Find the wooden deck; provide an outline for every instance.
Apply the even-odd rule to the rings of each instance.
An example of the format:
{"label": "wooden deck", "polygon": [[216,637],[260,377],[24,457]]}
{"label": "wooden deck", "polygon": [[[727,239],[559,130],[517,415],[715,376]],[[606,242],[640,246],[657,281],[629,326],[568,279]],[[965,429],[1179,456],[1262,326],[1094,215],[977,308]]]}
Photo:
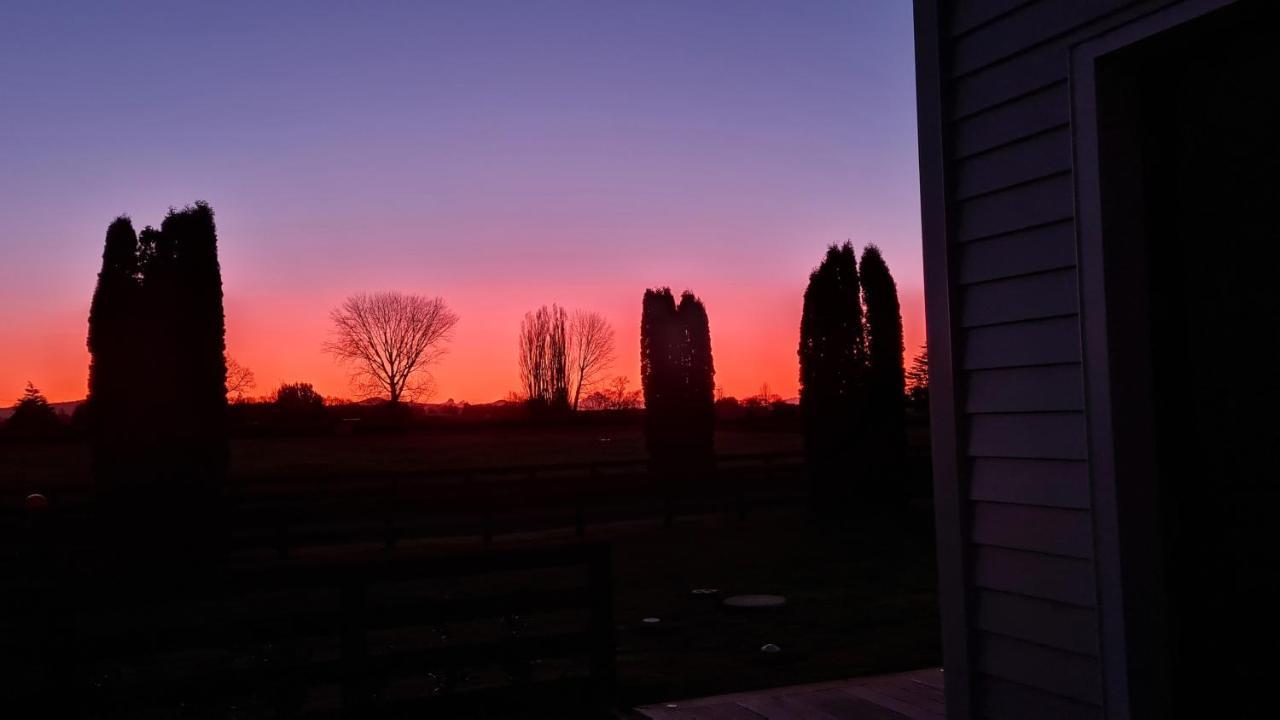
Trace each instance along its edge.
{"label": "wooden deck", "polygon": [[943,673],[938,667],[905,673],[861,678],[664,703],[638,708],[639,715],[657,720],[944,720]]}

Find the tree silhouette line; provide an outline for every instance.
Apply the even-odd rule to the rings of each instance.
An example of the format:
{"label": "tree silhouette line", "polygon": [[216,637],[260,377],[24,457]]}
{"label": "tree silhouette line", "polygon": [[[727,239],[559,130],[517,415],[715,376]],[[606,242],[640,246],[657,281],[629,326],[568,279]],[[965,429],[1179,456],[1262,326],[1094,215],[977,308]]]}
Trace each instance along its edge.
{"label": "tree silhouette line", "polygon": [[[101,267],[89,314],[89,395],[83,411],[91,445],[93,474],[104,496],[130,503],[160,487],[194,505],[215,497],[228,471],[227,395],[240,395],[254,384],[253,372],[227,357],[215,215],[206,202],[170,209],[159,228],[148,226],[136,234],[128,216],[117,217],[107,228]],[[902,321],[896,283],[878,247],[868,244],[858,258],[851,243],[831,245],[808,279],[800,324],[800,406],[805,450],[818,506],[835,506],[854,497],[884,499],[895,492],[895,478],[904,471],[906,402],[923,403],[927,395],[927,348],[916,357],[909,373],[904,366]],[[604,381],[615,354],[614,330],[599,313],[544,306],[526,314],[519,335],[519,364],[525,401],[549,410],[636,409],[643,399],[646,448],[656,464],[700,468],[713,457],[717,394],[708,315],[703,301],[687,290],[678,297],[664,287],[647,289],[642,298],[640,338],[641,390],[629,392],[625,377]],[[443,353],[459,318],[442,299],[391,292],[351,296],[331,316],[335,332],[325,349],[352,366],[353,378],[395,406],[430,384],[428,369]],[[327,427],[323,399],[306,383],[282,385],[272,400],[281,425],[299,429]],[[34,387],[29,387],[8,426],[35,428],[61,421]],[[764,386],[752,403],[764,408],[782,402]]]}

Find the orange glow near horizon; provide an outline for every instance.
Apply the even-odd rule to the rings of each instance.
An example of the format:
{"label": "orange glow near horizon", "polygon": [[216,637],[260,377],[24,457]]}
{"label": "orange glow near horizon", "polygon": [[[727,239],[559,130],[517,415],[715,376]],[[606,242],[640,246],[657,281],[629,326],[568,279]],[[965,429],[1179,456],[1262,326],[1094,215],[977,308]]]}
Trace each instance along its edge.
{"label": "orange glow near horizon", "polygon": [[798,324],[806,278],[831,243],[878,244],[899,286],[908,359],[925,340],[912,15],[909,2],[756,3],[729,14],[720,3],[331,3],[304,14],[271,2],[153,8],[37,2],[4,18],[12,27],[0,49],[0,283],[0,407],[10,406],[30,380],[55,402],[82,399],[87,388],[86,324],[107,227],[122,212],[139,228],[160,223],[168,207],[206,200],[216,213],[230,355],[256,373],[255,396],[268,396],[281,382],[310,382],[326,397],[351,397],[347,372],[323,352],[331,309],[354,293],[390,290],[443,298],[460,319],[448,353],[434,369],[437,401],[491,402],[518,388],[516,340],[523,313],[547,303],[596,311],[613,323],[617,338],[616,373],[639,389],[638,330],[643,290],[658,285],[697,293],[709,312],[717,384],[728,396],[754,396],[764,383],[785,399],[798,394]]}
{"label": "orange glow near horizon", "polygon": [[[328,311],[343,298],[342,292],[281,296],[240,294],[231,289],[226,298],[228,353],[255,372],[257,385],[248,395],[267,396],[283,382],[310,382],[327,398],[351,398],[346,370],[321,350],[329,330]],[[695,287],[710,311],[717,386],[730,396],[754,396],[766,382],[773,393],[788,398],[798,395],[798,363],[796,353],[803,278],[789,293],[772,296],[754,293],[747,299],[733,287]],[[461,317],[448,352],[432,372],[437,389],[429,401],[492,402],[520,388],[516,357],[516,334],[524,312],[544,302],[543,291],[534,286],[494,300],[484,292],[459,288],[440,293]],[[6,331],[10,341],[0,371],[0,408],[12,404],[30,379],[53,402],[80,400],[86,395],[88,356],[84,343],[88,299],[80,313],[64,311],[51,321],[33,322]],[[544,301],[598,310],[613,324],[617,337],[617,358],[609,374],[627,376],[631,389],[639,389],[639,309],[643,286],[633,289],[595,288],[578,302],[572,297],[548,297]],[[924,342],[922,298],[919,289],[900,289],[907,362]]]}

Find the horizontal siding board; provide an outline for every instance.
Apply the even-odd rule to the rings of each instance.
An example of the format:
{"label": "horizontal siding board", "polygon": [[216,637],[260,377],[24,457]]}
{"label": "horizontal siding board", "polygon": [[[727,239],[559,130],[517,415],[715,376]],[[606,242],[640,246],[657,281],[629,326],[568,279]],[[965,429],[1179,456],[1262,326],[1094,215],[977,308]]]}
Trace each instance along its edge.
{"label": "horizontal siding board", "polygon": [[1016,595],[986,590],[976,590],[974,596],[974,620],[977,628],[1076,653],[1096,656],[1098,652],[1098,618],[1095,610]]}
{"label": "horizontal siding board", "polygon": [[1002,503],[974,502],[971,507],[972,515],[970,532],[972,541],[980,544],[1087,559],[1093,556],[1091,517],[1089,511]]}
{"label": "horizontal siding board", "polygon": [[973,581],[977,587],[1019,594],[1086,607],[1096,607],[1096,587],[1092,561],[988,546],[977,545],[973,549]]}
{"label": "horizontal siding board", "polygon": [[976,27],[993,20],[1006,13],[1038,0],[958,0],[952,4],[950,20],[948,28],[950,35],[957,36],[970,31]]}
{"label": "horizontal siding board", "polygon": [[1078,508],[1082,509],[1091,507],[1090,489],[1087,463],[1080,461],[1034,460],[995,458],[977,458],[971,462],[969,495],[972,500],[1042,505],[1051,507]]}
{"label": "horizontal siding board", "polygon": [[1082,368],[1076,364],[1045,366],[970,371],[966,376],[965,409],[970,413],[1047,412],[1080,411],[1084,409]]}
{"label": "horizontal siding board", "polygon": [[1076,250],[1074,223],[1068,219],[1061,222],[958,246],[958,281],[967,284],[1075,266]]}
{"label": "horizontal siding board", "polygon": [[1066,82],[1069,72],[1069,52],[1055,44],[1043,46],[1009,61],[953,81],[951,119],[958,120],[1044,90],[1053,85]]}
{"label": "horizontal siding board", "polygon": [[967,327],[1076,314],[1078,310],[1077,276],[1073,268],[998,280],[963,287],[961,294],[961,325]]}
{"label": "horizontal siding board", "polygon": [[1007,58],[1036,45],[1043,43],[1131,4],[1135,0],[1041,0],[1004,15],[975,31],[955,39],[952,46],[951,71],[956,76],[969,73]]}
{"label": "horizontal siding board", "polygon": [[974,328],[962,332],[964,369],[975,369],[1070,363],[1078,363],[1081,359],[1078,317],[1064,317]]}
{"label": "horizontal siding board", "polygon": [[961,243],[1073,218],[1074,210],[1074,189],[1070,173],[1064,173],[992,194],[957,202],[957,235]]}
{"label": "horizontal siding board", "polygon": [[1042,414],[991,414],[970,416],[968,422],[968,452],[971,457],[996,457],[1082,460],[1086,458],[1087,446],[1084,415],[1080,413],[1046,413]]}
{"label": "horizontal siding board", "polygon": [[1170,0],[1150,0],[1130,6],[1097,21],[1077,27],[1049,42],[1039,45],[975,72],[957,78],[951,82],[951,119],[957,119],[975,114],[1065,81],[1069,74],[1069,48],[1077,43],[1174,1]]}
{"label": "horizontal siding board", "polygon": [[1033,718],[1037,720],[1102,720],[1103,712],[1099,705],[1073,700],[1007,680],[978,673],[975,680],[975,703],[978,714],[983,717]]}
{"label": "horizontal siding board", "polygon": [[1097,658],[1080,655],[1000,636],[980,632],[977,642],[977,666],[982,672],[1087,703],[1101,703],[1101,685],[1100,664]]}
{"label": "horizontal siding board", "polygon": [[1071,134],[1065,126],[1054,130],[1009,143],[989,151],[954,162],[955,197],[962,199],[1002,189],[1071,170],[1072,164]]}
{"label": "horizontal siding board", "polygon": [[958,159],[988,151],[1000,146],[1042,133],[1067,126],[1070,121],[1070,105],[1069,86],[1065,79],[1011,102],[951,123],[954,157]]}

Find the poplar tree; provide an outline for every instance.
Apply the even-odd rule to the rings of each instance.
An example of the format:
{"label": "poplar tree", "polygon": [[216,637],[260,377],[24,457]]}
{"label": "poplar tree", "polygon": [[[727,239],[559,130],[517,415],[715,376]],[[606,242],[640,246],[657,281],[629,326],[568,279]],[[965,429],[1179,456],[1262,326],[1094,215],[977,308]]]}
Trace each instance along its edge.
{"label": "poplar tree", "polygon": [[670,455],[678,433],[679,396],[676,380],[679,375],[676,356],[678,344],[677,310],[675,300],[669,288],[646,289],[643,299],[642,308],[640,354],[642,388],[645,402],[645,432],[647,449],[652,459],[661,460]]}
{"label": "poplar tree", "polygon": [[813,500],[818,507],[834,509],[833,502],[846,499],[849,477],[857,473],[856,459],[863,422],[863,407],[866,390],[866,353],[859,276],[855,254],[851,242],[841,245],[831,245],[821,263],[811,274],[804,296],[799,345],[800,396],[806,458],[812,484]]}
{"label": "poplar tree", "polygon": [[128,459],[137,445],[133,434],[144,419],[138,399],[144,379],[140,371],[139,343],[141,339],[139,309],[140,292],[139,277],[138,239],[128,216],[119,216],[108,226],[97,283],[91,302],[88,323],[87,345],[90,355],[87,407],[93,474],[100,485],[114,485],[125,479],[120,475],[136,473]]}
{"label": "poplar tree", "polygon": [[171,209],[161,226],[159,246],[172,253],[172,277],[161,284],[161,297],[149,298],[152,302],[170,301],[177,315],[167,317],[171,337],[160,341],[171,343],[173,366],[176,370],[173,385],[173,448],[187,453],[183,469],[189,480],[199,483],[220,483],[225,474],[228,457],[226,410],[225,317],[214,213],[206,202],[198,202],[180,210]]}
{"label": "poplar tree", "polygon": [[715,383],[708,314],[703,303],[690,292],[684,291],[677,309],[678,319],[681,329],[680,364],[684,377],[680,379],[683,433],[682,444],[688,453],[690,462],[704,463],[710,461],[714,453],[714,405]]}
{"label": "poplar tree", "polygon": [[868,366],[867,410],[871,421],[868,425],[868,451],[865,460],[872,475],[871,485],[874,492],[884,494],[900,490],[905,451],[905,393],[903,328],[896,284],[880,251],[875,245],[867,245],[863,251],[859,267],[865,308]]}
{"label": "poplar tree", "polygon": [[651,456],[657,463],[675,465],[686,471],[699,470],[712,460],[714,449],[714,371],[708,317],[703,303],[688,290],[682,294],[678,305],[669,288],[647,290],[644,297],[641,324],[641,371],[646,410],[645,415],[646,442]]}

